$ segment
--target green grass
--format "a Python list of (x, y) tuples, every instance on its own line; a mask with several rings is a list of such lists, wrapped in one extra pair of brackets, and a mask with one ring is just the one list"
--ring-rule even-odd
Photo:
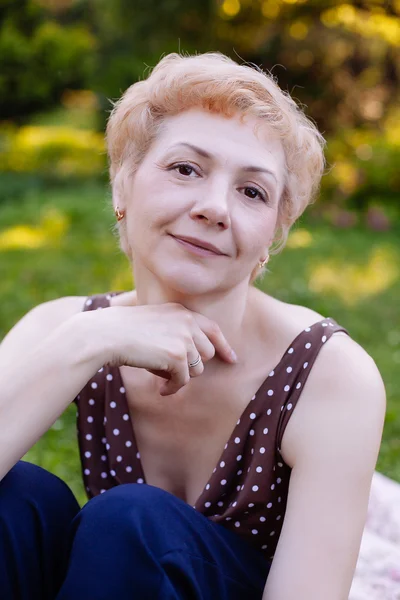
[[(364, 347), (375, 360), (385, 381), (388, 399), (388, 408), (383, 440), (377, 469), (400, 482), (400, 282), (398, 277), (400, 261), (400, 228), (396, 223), (390, 232), (371, 232), (362, 225), (350, 230), (341, 230), (314, 218), (311, 211), (296, 227), (291, 238), (292, 244), (269, 262), (270, 272), (259, 285), (269, 293), (284, 301), (304, 305), (333, 318), (349, 330), (352, 337)], [(33, 188), (17, 196), (2, 199), (0, 206), (0, 302), (0, 338), (32, 307), (44, 301), (66, 295), (86, 295), (116, 289), (129, 289), (132, 285), (128, 262), (119, 250), (113, 231), (114, 222), (108, 190), (99, 183), (90, 182), (62, 188)], [(61, 476), (71, 487), (82, 504), (86, 500), (81, 481), (75, 426), (75, 407), (71, 406), (27, 454), (26, 458)], [(24, 240), (27, 247), (12, 247), (15, 240)], [(22, 225), (27, 226), (17, 233), (13, 228)]]

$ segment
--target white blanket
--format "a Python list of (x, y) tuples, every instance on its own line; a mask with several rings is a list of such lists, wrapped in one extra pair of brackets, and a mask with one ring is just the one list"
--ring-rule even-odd
[(367, 521), (364, 531), (356, 570), (350, 594), (349, 600), (400, 600), (400, 484), (379, 473), (375, 473), (372, 482)]

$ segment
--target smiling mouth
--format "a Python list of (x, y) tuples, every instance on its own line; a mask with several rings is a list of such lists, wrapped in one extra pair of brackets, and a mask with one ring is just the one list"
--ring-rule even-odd
[(219, 253), (207, 248), (198, 245), (194, 243), (171, 235), (172, 238), (183, 247), (187, 249), (190, 252), (199, 256), (224, 256), (223, 254)]

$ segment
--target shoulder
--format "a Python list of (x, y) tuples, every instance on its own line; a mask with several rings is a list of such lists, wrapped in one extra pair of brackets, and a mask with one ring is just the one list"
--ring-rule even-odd
[(379, 410), (385, 409), (385, 405), (383, 401), (385, 397), (383, 380), (374, 359), (369, 355), (365, 349), (348, 335), (342, 332), (334, 332), (330, 339), (322, 346), (303, 392), (303, 403), (316, 410), (316, 405), (328, 411), (338, 408), (351, 411), (362, 408), (363, 413), (372, 408), (371, 404), (376, 405)]
[(300, 332), (325, 318), (324, 316), (313, 310), (304, 306), (287, 303), (279, 300), (254, 287), (251, 296), (251, 309), (252, 313), (255, 317), (257, 330), (259, 333), (261, 344), (264, 342), (267, 346), (278, 346), (284, 349), (291, 343)]
[(366, 350), (350, 337), (341, 331), (333, 334), (320, 351), (306, 383), (297, 406), (287, 426), (282, 442), (282, 455), (291, 467), (312, 453), (316, 457), (323, 457), (325, 447), (328, 452), (334, 444), (340, 454), (339, 448), (358, 446), (358, 451), (352, 454), (355, 459), (358, 453), (361, 461), (362, 448), (368, 452), (368, 446), (373, 454), (379, 449), (386, 407), (386, 397), (384, 383), (376, 363)]
[(49, 330), (60, 324), (69, 317), (83, 310), (85, 300), (87, 299), (87, 296), (66, 296), (44, 302), (35, 306), (26, 313), (14, 326), (11, 331), (13, 331), (28, 326), (34, 328), (37, 326), (42, 328), (45, 326)]
[(42, 318), (46, 320), (50, 323), (56, 323), (65, 319), (83, 310), (84, 304), (87, 299), (87, 296), (65, 296), (44, 302), (34, 307), (30, 312), (38, 319)]
[[(386, 408), (386, 398), (384, 382), (375, 361), (362, 346), (345, 333), (339, 331), (333, 333), (320, 348), (298, 400), (284, 431), (281, 444), (281, 452), (286, 463), (292, 468), (301, 466), (302, 470), (320, 471), (328, 469), (333, 474), (335, 469), (340, 470), (344, 464), (356, 471), (374, 468), (381, 439)], [(261, 305), (272, 310), (272, 326), (276, 332), (275, 337), (277, 344), (283, 335), (288, 341), (305, 329), (312, 326), (318, 327), (318, 322), (326, 319), (322, 315), (305, 307), (282, 303), (272, 298), (259, 296)]]
[[(0, 349), (0, 361), (4, 360), (8, 357), (17, 354), (25, 347), (31, 346), (38, 342), (71, 317), (83, 311), (88, 304), (88, 296), (64, 296), (38, 304), (21, 317), (8, 332), (1, 342)], [(136, 293), (134, 290), (127, 292), (106, 292), (103, 294), (92, 296), (92, 298), (106, 298), (110, 301), (110, 306), (116, 305), (132, 305), (136, 300)]]
[(87, 296), (70, 296), (66, 297), (62, 297), (42, 303), (34, 307), (29, 311), (14, 325), (1, 342), (0, 349), (0, 362), (6, 362), (22, 356), (26, 349), (31, 349), (65, 321), (76, 314), (83, 310), (85, 300)]

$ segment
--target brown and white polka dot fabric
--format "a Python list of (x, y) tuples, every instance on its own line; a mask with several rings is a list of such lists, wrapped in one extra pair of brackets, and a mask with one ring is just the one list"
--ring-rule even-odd
[[(295, 339), (243, 411), (207, 483), (194, 508), (209, 518), (236, 533), (269, 558), (273, 557), (282, 527), (285, 513), (291, 469), (285, 464), (280, 453), (281, 441), (285, 428), (298, 401), (308, 376), (321, 348), (336, 331), (348, 332), (331, 318), (326, 318), (303, 330)], [(116, 485), (126, 483), (147, 483), (128, 410), (127, 401), (119, 369), (115, 367), (103, 366), (87, 383), (75, 400), (78, 408), (77, 417), (78, 437), (84, 482), (88, 497), (93, 497)], [(108, 308), (110, 298), (120, 291), (94, 296), (87, 299), (83, 310)]]

